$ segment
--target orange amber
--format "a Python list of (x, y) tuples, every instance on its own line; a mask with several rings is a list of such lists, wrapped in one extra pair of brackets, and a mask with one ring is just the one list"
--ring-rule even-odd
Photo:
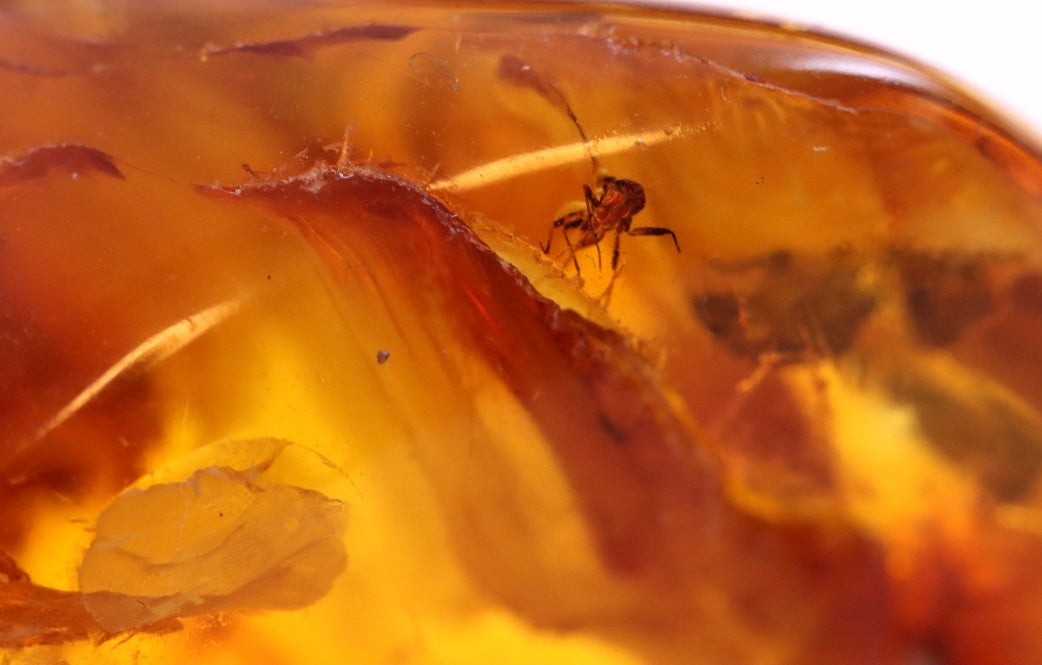
[(902, 58), (797, 30), (721, 17), (601, 5), (179, 2), (8, 2), (0, 12), (0, 650), (4, 663), (910, 663), (1029, 663), (1042, 661), (1042, 234), (1042, 166), (1038, 149), (975, 99)]

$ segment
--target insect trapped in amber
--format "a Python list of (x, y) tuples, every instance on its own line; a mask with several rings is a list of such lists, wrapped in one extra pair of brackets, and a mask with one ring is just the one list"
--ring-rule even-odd
[(326, 3), (319, 5), (133, 2), (9, 5), (0, 17), (0, 515), (0, 648), (4, 662), (249, 663), (1032, 663), (1041, 661), (1042, 517), (1042, 167), (1039, 150), (978, 101), (905, 60), (834, 39), (725, 17), (595, 5)]

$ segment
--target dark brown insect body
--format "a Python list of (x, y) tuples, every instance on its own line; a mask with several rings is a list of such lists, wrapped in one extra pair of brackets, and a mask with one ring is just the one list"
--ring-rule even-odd
[[(610, 232), (615, 231), (612, 265), (613, 273), (617, 270), (619, 255), (619, 241), (621, 234), (634, 235), (670, 235), (679, 253), (680, 249), (676, 236), (672, 230), (664, 227), (631, 227), (633, 217), (645, 207), (645, 195), (643, 186), (634, 181), (599, 175), (596, 182), (599, 197), (588, 185), (584, 185), (585, 209), (570, 213), (554, 221), (546, 244), (542, 248), (545, 254), (549, 252), (555, 229), (560, 228), (567, 244), (577, 273), (581, 273), (576, 255), (577, 250), (592, 246), (597, 247), (599, 267), (601, 262), (600, 241)], [(574, 125), (588, 153), (595, 173), (599, 172), (599, 162), (590, 145), (589, 139), (568, 99), (553, 80), (542, 75), (529, 64), (516, 56), (508, 54), (500, 58), (499, 74), (505, 80), (519, 86), (531, 89), (565, 112)], [(574, 244), (568, 233), (577, 228), (582, 234)]]
[[(620, 236), (624, 233), (628, 235), (670, 235), (679, 253), (680, 249), (675, 233), (670, 229), (663, 227), (631, 227), (633, 217), (645, 207), (645, 194), (642, 185), (634, 181), (605, 176), (600, 176), (598, 180), (599, 197), (588, 185), (584, 185), (585, 209), (570, 213), (556, 220), (552, 223), (547, 243), (541, 248), (548, 254), (555, 229), (560, 228), (570, 251), (576, 270), (581, 271), (575, 254), (577, 250), (592, 246), (598, 248), (598, 262), (600, 266), (600, 241), (610, 232), (615, 231), (615, 238), (611, 265), (614, 272), (618, 266)], [(574, 244), (569, 235), (569, 230), (578, 229), (582, 234)]]

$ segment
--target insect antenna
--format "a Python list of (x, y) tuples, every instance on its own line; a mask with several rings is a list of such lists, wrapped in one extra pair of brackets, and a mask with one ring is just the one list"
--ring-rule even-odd
[(531, 89), (567, 115), (577, 130), (583, 145), (591, 162), (595, 182), (600, 175), (601, 169), (599, 161), (594, 153), (588, 136), (566, 96), (553, 80), (541, 74), (530, 64), (515, 55), (505, 54), (499, 59), (499, 77), (517, 86)]

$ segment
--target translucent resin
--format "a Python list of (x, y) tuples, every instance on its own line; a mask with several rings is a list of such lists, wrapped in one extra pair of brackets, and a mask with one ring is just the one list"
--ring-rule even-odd
[(847, 42), (734, 18), (600, 5), (481, 3), (75, 2), (7, 2), (0, 11), (0, 581), (0, 658), (6, 663), (986, 663), (1042, 662), (1042, 168), (1038, 149), (979, 102), (911, 62)]

